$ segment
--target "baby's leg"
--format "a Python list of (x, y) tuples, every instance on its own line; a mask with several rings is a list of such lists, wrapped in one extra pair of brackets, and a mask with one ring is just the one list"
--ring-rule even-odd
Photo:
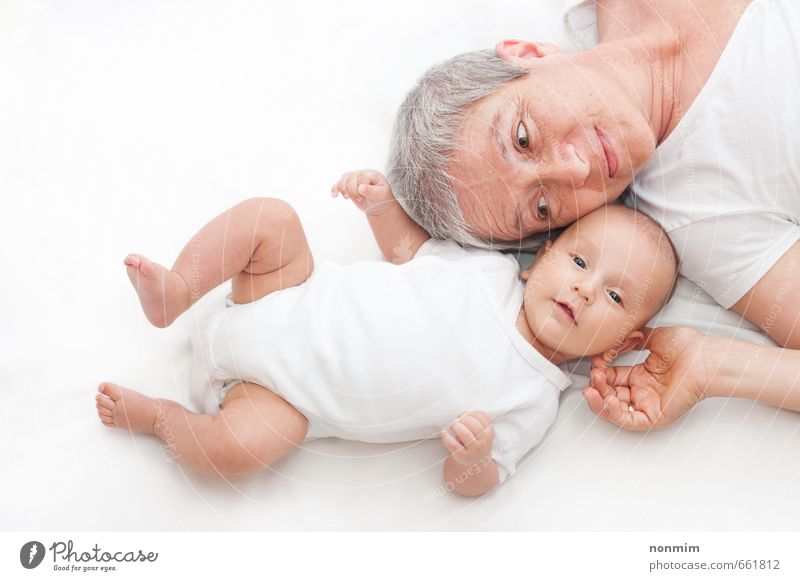
[(239, 304), (256, 300), (275, 290), (297, 285), (306, 280), (313, 269), (313, 261), (303, 229), (298, 217), (290, 205), (282, 200), (270, 198), (253, 198), (244, 201), (216, 217), (199, 231), (183, 249), (170, 271), (140, 255), (132, 254), (125, 259), (129, 277), (137, 292), (146, 316), (156, 327), (166, 327), (208, 291), (233, 277), (233, 300)]
[(194, 414), (173, 401), (151, 398), (132, 390), (105, 382), (98, 387), (97, 405), (99, 417), (105, 425), (138, 432), (155, 434), (169, 446), (171, 452), (181, 463), (198, 472), (211, 476), (227, 479), (243, 477), (259, 471), (277, 460), (303, 442), (307, 434), (308, 422), (302, 414), (287, 402), (268, 389), (255, 384), (245, 383), (235, 386), (228, 392), (218, 415)]

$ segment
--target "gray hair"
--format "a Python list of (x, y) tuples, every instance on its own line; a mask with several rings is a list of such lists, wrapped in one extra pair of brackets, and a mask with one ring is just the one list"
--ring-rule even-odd
[(447, 171), (447, 161), (456, 148), (456, 141), (463, 125), (466, 109), (472, 104), (491, 93), (502, 84), (527, 74), (527, 69), (515, 66), (497, 56), (494, 50), (481, 50), (461, 54), (429, 68), (406, 97), (399, 110), (395, 121), (387, 171), (388, 179), (399, 202), (406, 212), (434, 238), (450, 239), (467, 246), (520, 249), (523, 245), (519, 242), (503, 242), (483, 239), (474, 235), (465, 220), (453, 187), (453, 179)]

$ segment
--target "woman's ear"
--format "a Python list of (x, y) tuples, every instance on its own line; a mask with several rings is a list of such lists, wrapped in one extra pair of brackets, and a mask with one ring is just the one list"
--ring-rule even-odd
[(606, 363), (610, 363), (619, 356), (629, 351), (639, 348), (644, 337), (644, 332), (637, 330), (631, 331), (625, 339), (613, 348), (606, 351), (602, 354), (602, 358)]
[(508, 39), (499, 41), (495, 46), (496, 54), (501, 57), (517, 65), (522, 66), (540, 58), (561, 52), (560, 48), (553, 44), (532, 42)]

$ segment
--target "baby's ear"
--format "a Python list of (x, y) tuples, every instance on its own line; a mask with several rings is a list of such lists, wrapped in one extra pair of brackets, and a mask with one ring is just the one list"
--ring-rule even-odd
[(603, 352), (602, 357), (606, 363), (610, 363), (619, 356), (627, 352), (638, 348), (644, 337), (644, 333), (638, 329), (630, 332), (626, 338), (620, 343), (611, 349)]

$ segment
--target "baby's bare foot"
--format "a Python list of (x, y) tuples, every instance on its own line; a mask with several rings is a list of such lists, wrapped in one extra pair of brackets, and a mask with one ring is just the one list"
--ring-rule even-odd
[(154, 424), (159, 400), (144, 395), (136, 391), (122, 387), (112, 383), (102, 383), (98, 388), (98, 393), (96, 397), (98, 415), (103, 424), (109, 427), (115, 427), (142, 433), (154, 433)]
[(188, 287), (179, 275), (150, 260), (143, 256), (136, 254), (130, 254), (124, 260), (129, 278), (137, 292), (141, 305), (148, 320), (154, 325), (161, 328), (169, 326), (176, 318), (190, 306)]

